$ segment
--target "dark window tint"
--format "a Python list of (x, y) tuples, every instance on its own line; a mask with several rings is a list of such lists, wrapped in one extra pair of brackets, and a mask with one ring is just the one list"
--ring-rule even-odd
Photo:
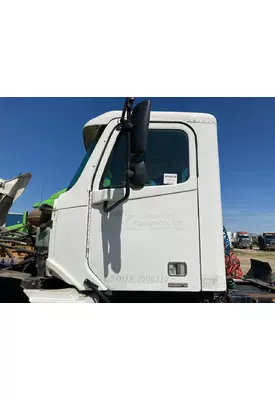
[[(148, 185), (162, 185), (171, 182), (171, 176), (173, 183), (182, 183), (189, 179), (189, 156), (188, 137), (182, 130), (149, 130), (148, 143), (146, 155), (146, 163), (148, 178)], [(120, 134), (109, 159), (103, 176), (101, 182), (100, 188), (113, 187), (121, 187), (125, 186), (125, 166), (126, 140), (124, 136)]]

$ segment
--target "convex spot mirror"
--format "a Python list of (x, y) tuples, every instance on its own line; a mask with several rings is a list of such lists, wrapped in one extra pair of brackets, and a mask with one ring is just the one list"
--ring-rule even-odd
[(144, 186), (147, 182), (147, 173), (146, 166), (144, 161), (141, 162), (137, 163), (136, 163), (131, 166), (130, 180), (132, 185), (137, 189), (140, 189), (144, 187)]

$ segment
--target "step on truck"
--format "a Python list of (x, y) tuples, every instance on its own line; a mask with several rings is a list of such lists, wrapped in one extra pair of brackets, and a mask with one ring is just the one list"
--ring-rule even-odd
[[(28, 217), (29, 224), (37, 231), (29, 230), (34, 241), (22, 263), (5, 271), (5, 277), (16, 273), (27, 302), (121, 302), (150, 301), (209, 302), (224, 298), (227, 289), (225, 264), (216, 118), (208, 114), (177, 112), (150, 112), (150, 101), (144, 101), (133, 107), (133, 98), (126, 98), (123, 111), (108, 112), (87, 122), (83, 130), (84, 145), (86, 154), (69, 185), (52, 197), (50, 201), (42, 202)], [(8, 236), (5, 241), (2, 234), (1, 249), (10, 248)]]

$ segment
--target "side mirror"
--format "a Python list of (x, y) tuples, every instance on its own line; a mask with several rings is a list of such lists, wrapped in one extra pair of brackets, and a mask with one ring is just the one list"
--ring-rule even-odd
[(130, 179), (131, 183), (136, 189), (141, 188), (143, 188), (147, 181), (147, 173), (146, 166), (144, 161), (131, 165), (131, 174)]
[(135, 158), (145, 153), (147, 145), (148, 132), (150, 116), (151, 107), (151, 103), (148, 99), (136, 105), (133, 110), (131, 117), (131, 121), (133, 125), (131, 132), (131, 152)]
[(145, 162), (138, 157), (145, 155), (146, 150), (150, 117), (151, 103), (149, 100), (144, 101), (136, 105), (132, 111), (132, 109), (134, 98), (127, 97), (125, 101), (121, 119), (121, 126), (122, 134), (126, 134), (127, 142), (126, 165), (126, 191), (124, 197), (114, 204), (108, 207), (108, 201), (104, 202), (103, 208), (106, 213), (110, 212), (120, 204), (127, 200), (130, 194), (130, 183), (137, 189), (142, 189), (146, 183), (147, 179), (147, 174)]

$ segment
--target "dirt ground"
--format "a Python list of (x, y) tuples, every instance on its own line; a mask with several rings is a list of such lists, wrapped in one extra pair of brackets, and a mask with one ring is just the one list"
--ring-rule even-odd
[(261, 261), (268, 262), (272, 269), (274, 273), (275, 271), (275, 251), (261, 251), (257, 248), (253, 248), (252, 250), (248, 249), (234, 249), (233, 251), (238, 257), (240, 261), (242, 270), (243, 270), (244, 274), (247, 273), (250, 268), (250, 259), (255, 259)]

